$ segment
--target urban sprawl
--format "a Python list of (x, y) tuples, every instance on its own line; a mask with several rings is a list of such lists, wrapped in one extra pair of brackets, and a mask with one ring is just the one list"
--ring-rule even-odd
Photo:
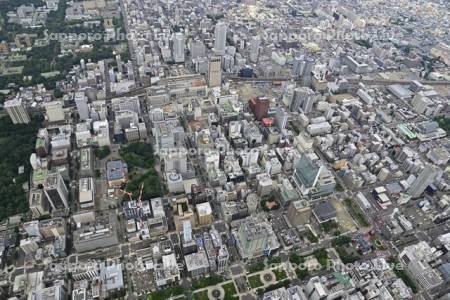
[(351, 300), (450, 299), (450, 100), (450, 2), (446, 0), (285, 0), (198, 0), (0, 0), (0, 259), (0, 300), (175, 299)]

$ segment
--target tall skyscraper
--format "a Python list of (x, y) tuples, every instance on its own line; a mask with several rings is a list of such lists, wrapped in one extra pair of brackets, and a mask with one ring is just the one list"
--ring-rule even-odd
[(308, 155), (303, 154), (295, 167), (294, 174), (291, 176), (295, 184), (300, 191), (302, 195), (309, 195), (314, 198), (320, 197), (326, 195), (333, 193), (335, 188), (335, 180), (333, 174), (325, 166), (317, 164), (316, 162), (311, 160)]
[(270, 236), (270, 232), (266, 226), (266, 224), (259, 221), (251, 217), (249, 217), (243, 221), (242, 221), (237, 233), (240, 253), (243, 258), (252, 258), (260, 256), (264, 253), (264, 250), (268, 248), (268, 240)]
[(74, 101), (75, 101), (79, 116), (81, 120), (85, 120), (89, 119), (89, 113), (88, 100), (84, 92), (76, 92), (74, 97)]
[(275, 117), (276, 124), (278, 129), (282, 130), (286, 127), (288, 119), (288, 113), (280, 106), (278, 106), (277, 109)]
[(289, 110), (293, 112), (298, 112), (300, 108), (306, 113), (310, 112), (315, 99), (315, 95), (314, 91), (309, 88), (305, 87), (299, 87), (301, 88), (296, 88), (294, 91), (293, 97), (289, 105)]
[(123, 73), (123, 67), (121, 58), (120, 54), (117, 54), (116, 57), (116, 61), (118, 69), (119, 74), (120, 73)]
[(306, 114), (311, 112), (313, 105), (315, 101), (315, 93), (314, 95), (308, 96), (302, 103), (302, 104), (301, 108), (304, 113), (306, 113)]
[(302, 78), (302, 84), (305, 86), (309, 86), (311, 82), (312, 75), (312, 71), (314, 67), (315, 63), (314, 59), (310, 58), (307, 58), (305, 61), (301, 76)]
[(214, 87), (221, 86), (222, 76), (222, 68), (221, 64), (222, 60), (221, 56), (211, 56), (209, 60), (208, 73), (208, 86), (210, 87)]
[(255, 63), (258, 61), (260, 42), (260, 40), (258, 36), (253, 36), (251, 41), (250, 50), (250, 60), (251, 62)]
[(204, 57), (205, 55), (205, 50), (206, 52), (205, 46), (203, 42), (199, 40), (195, 40), (197, 41), (192, 41), (190, 44), (190, 53), (191, 59), (194, 59), (200, 57)]
[(183, 34), (181, 33), (176, 33), (173, 38), (173, 58), (176, 63), (181, 63), (185, 61), (185, 38)]
[(298, 56), (294, 57), (293, 67), (292, 71), (293, 75), (298, 76), (302, 75), (305, 64), (304, 61), (304, 56)]
[(214, 33), (215, 37), (214, 50), (216, 54), (225, 54), (226, 42), (227, 28), (227, 24), (221, 21), (220, 21), (216, 24)]
[(268, 111), (270, 103), (268, 98), (264, 97), (257, 97), (250, 100), (249, 101), (249, 107), (253, 112), (255, 116), (255, 119), (260, 121), (268, 115)]
[(4, 106), (14, 125), (15, 124), (27, 124), (30, 122), (30, 118), (27, 111), (25, 106), (21, 99), (16, 98), (11, 100), (5, 101)]
[(430, 164), (426, 164), (424, 168), (408, 189), (407, 192), (411, 197), (416, 198), (422, 195), (422, 194), (429, 185), (435, 180), (437, 175), (438, 175), (439, 168), (435, 166)]
[(51, 173), (53, 174), (48, 174), (45, 180), (44, 185), (44, 191), (47, 198), (53, 209), (61, 209), (69, 207), (69, 203), (68, 196), (69, 195), (67, 187), (60, 173)]

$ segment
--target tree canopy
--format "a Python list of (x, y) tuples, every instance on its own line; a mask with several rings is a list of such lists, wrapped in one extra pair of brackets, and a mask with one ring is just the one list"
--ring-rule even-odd
[[(29, 158), (34, 149), (36, 136), (41, 120), (36, 118), (29, 124), (21, 124), (13, 125), (9, 117), (2, 117), (0, 120), (0, 193), (0, 205), (2, 208), (0, 211), (0, 220), (4, 219), (14, 214), (26, 212), (28, 209), (28, 202), (26, 198), (26, 194), (23, 188), (23, 184), (28, 181), (29, 177), (30, 167)], [(26, 168), (23, 174), (18, 175), (18, 168), (23, 165)]]

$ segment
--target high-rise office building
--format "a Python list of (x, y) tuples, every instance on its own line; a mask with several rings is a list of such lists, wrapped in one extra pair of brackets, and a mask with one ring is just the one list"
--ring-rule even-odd
[(81, 120), (85, 120), (89, 119), (89, 113), (88, 100), (84, 92), (76, 92), (74, 98), (75, 103), (78, 111), (79, 116)]
[(278, 105), (275, 117), (276, 124), (278, 129), (282, 130), (286, 127), (288, 119), (288, 114), (284, 109), (283, 107), (279, 106)]
[(255, 116), (255, 119), (260, 121), (268, 115), (268, 111), (270, 103), (268, 98), (264, 97), (256, 97), (249, 100), (249, 107), (253, 112)]
[(302, 56), (296, 56), (295, 58), (294, 56), (293, 63), (292, 74), (296, 76), (298, 76), (302, 75), (305, 64), (304, 61), (304, 57)]
[(220, 21), (216, 24), (215, 29), (214, 35), (215, 37), (214, 50), (216, 54), (224, 54), (225, 52), (226, 45), (227, 25), (226, 23)]
[(310, 113), (311, 111), (316, 98), (314, 93), (311, 95), (310, 95), (302, 102), (301, 109), (305, 114)]
[(312, 71), (314, 67), (315, 63), (314, 59), (310, 58), (307, 58), (304, 63), (304, 65), (301, 76), (302, 78), (302, 84), (305, 86), (309, 86), (311, 82), (312, 75)]
[(407, 190), (407, 193), (414, 198), (416, 198), (422, 195), (422, 194), (429, 185), (435, 180), (437, 175), (438, 175), (439, 168), (430, 164), (426, 164), (424, 168), (419, 174), (418, 176)]
[(191, 59), (194, 59), (200, 57), (204, 57), (205, 55), (206, 50), (205, 46), (203, 42), (199, 40), (195, 40), (190, 43), (190, 53)]
[(120, 54), (117, 54), (116, 57), (116, 61), (118, 69), (119, 74), (120, 73), (123, 73), (123, 67), (121, 58)]
[(38, 218), (48, 213), (48, 203), (42, 190), (38, 189), (36, 189), (30, 191), (29, 200), (29, 206), (31, 211), (34, 218)]
[(250, 61), (254, 63), (255, 63), (258, 61), (260, 42), (260, 38), (257, 36), (253, 36), (251, 41), (250, 50)]
[(161, 157), (164, 162), (165, 171), (168, 172), (175, 171), (182, 174), (186, 172), (187, 172), (188, 167), (187, 160), (186, 149), (182, 148), (179, 148), (179, 151), (170, 151), (161, 155)]
[(303, 154), (297, 164), (294, 173), (292, 177), (295, 184), (300, 191), (302, 195), (308, 195), (312, 197), (312, 198), (316, 198), (333, 193), (336, 185), (335, 180), (333, 175), (326, 167), (315, 162), (311, 160), (307, 154)]
[(27, 124), (30, 122), (30, 118), (26, 109), (25, 105), (22, 101), (22, 100), (17, 98), (11, 100), (5, 101), (4, 106), (14, 125), (15, 124)]
[(181, 63), (185, 61), (185, 38), (183, 34), (181, 33), (176, 33), (173, 38), (173, 58), (176, 63)]
[(221, 60), (222, 62), (221, 56), (211, 56), (209, 60), (208, 75), (208, 86), (210, 87), (214, 87), (221, 86), (222, 77), (222, 73)]
[(310, 58), (306, 58), (302, 55), (294, 57), (293, 67), (292, 71), (293, 75), (301, 77), (301, 82), (303, 86), (308, 86), (311, 82), (312, 76), (312, 72), (314, 68), (315, 63), (314, 59)]
[(273, 251), (279, 248), (280, 246), (272, 227), (264, 217), (256, 216), (250, 216), (240, 222), (240, 224), (234, 235), (235, 236), (238, 252), (242, 259), (251, 259), (265, 255), (268, 256)]
[(238, 239), (240, 246), (242, 250), (243, 257), (256, 257), (261, 255), (268, 246), (268, 240), (270, 233), (265, 225), (250, 217), (242, 222), (238, 230)]
[(294, 93), (291, 101), (289, 105), (289, 110), (293, 112), (298, 112), (301, 108), (305, 113), (309, 113), (311, 110), (315, 100), (315, 95), (314, 91), (307, 87), (299, 87), (294, 90)]
[(53, 209), (61, 209), (69, 207), (69, 202), (68, 198), (69, 194), (66, 184), (64, 182), (63, 178), (60, 173), (51, 173), (53, 174), (48, 174), (46, 178), (44, 184), (44, 191), (47, 198)]

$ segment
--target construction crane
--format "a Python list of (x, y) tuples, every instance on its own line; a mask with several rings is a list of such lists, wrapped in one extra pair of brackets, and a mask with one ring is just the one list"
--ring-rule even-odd
[(140, 218), (140, 223), (141, 229), (144, 225), (143, 218), (142, 203), (141, 199), (144, 185), (144, 183), (142, 183), (141, 186), (139, 196), (137, 202), (138, 202), (137, 204), (139, 212)]
[(126, 194), (129, 198), (130, 201), (132, 201), (132, 194), (133, 196), (132, 192), (129, 192), (125, 190), (121, 189), (118, 190), (124, 194)]
[(138, 207), (141, 208), (142, 206), (142, 204), (141, 199), (144, 186), (144, 182), (143, 184), (142, 182), (139, 195), (138, 200)]

